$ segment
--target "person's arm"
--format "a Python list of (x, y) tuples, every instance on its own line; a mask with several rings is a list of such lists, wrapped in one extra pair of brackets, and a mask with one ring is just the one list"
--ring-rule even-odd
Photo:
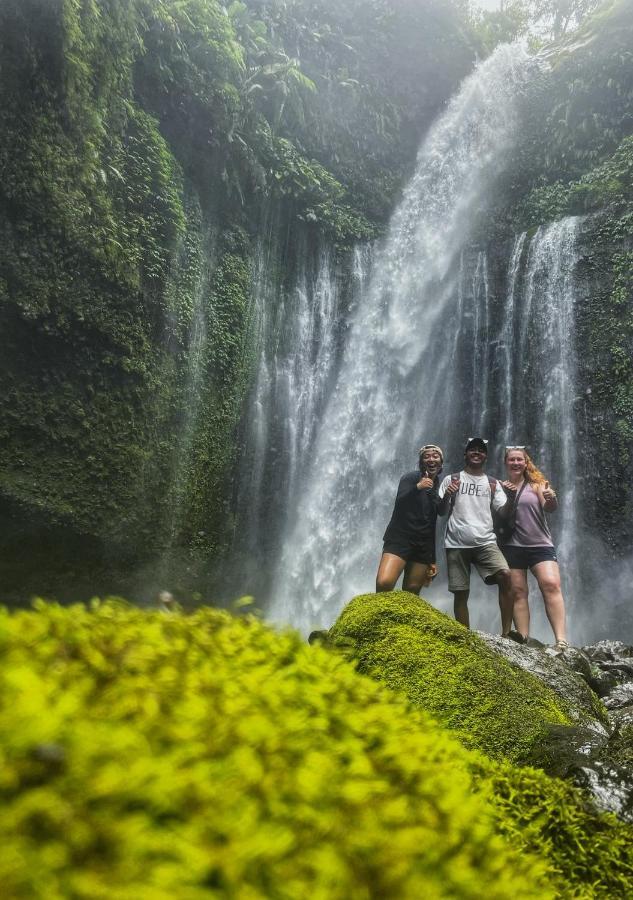
[(497, 481), (495, 486), (495, 490), (492, 502), (492, 507), (495, 512), (499, 512), (500, 516), (503, 518), (507, 517), (511, 512), (513, 504), (509, 502), (506, 492), (502, 483)]
[(398, 485), (397, 494), (397, 500), (399, 500), (406, 496), (417, 492), (417, 482), (418, 480), (415, 473), (408, 473), (401, 477)]
[(453, 496), (459, 491), (459, 481), (453, 482), (450, 476), (446, 476), (440, 485), (438, 492), (438, 496), (439, 500), (437, 508), (438, 515), (445, 516), (449, 511)]
[(544, 484), (539, 484), (537, 487), (537, 493), (538, 493), (542, 508), (547, 512), (552, 512), (556, 510), (558, 506), (556, 492), (549, 486), (549, 482), (545, 480)]

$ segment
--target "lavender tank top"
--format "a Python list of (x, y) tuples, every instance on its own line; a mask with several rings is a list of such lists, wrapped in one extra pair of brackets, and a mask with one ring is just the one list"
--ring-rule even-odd
[(553, 546), (552, 537), (537, 493), (530, 485), (526, 485), (520, 496), (516, 511), (516, 522), (515, 529), (508, 544), (512, 546), (534, 547), (545, 546)]

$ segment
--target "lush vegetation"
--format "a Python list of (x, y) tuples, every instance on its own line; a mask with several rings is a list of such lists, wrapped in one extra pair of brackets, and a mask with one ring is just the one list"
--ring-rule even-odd
[[(217, 562), (231, 537), (231, 473), (236, 451), (236, 430), (250, 370), (253, 253), (261, 223), (274, 220), (279, 234), (294, 233), (341, 248), (380, 229), (414, 155), (420, 134), (473, 59), (465, 16), (458, 8), (438, 0), (360, 3), (234, 2), (226, 8), (216, 0), (5, 0), (0, 6), (0, 317), (5, 345), (0, 370), (1, 418), (0, 491), (3, 501), (3, 580), (7, 595), (64, 591), (84, 573), (88, 583), (122, 584), (107, 573), (128, 572), (141, 561), (170, 554), (175, 569)], [(279, 240), (284, 268), (292, 268), (295, 243)]]
[(141, 611), (114, 600), (87, 607), (38, 604), (36, 612), (0, 613), (0, 731), (3, 746), (0, 875), (6, 897), (231, 897), (300, 898), (407, 897), (580, 898), (627, 896), (633, 880), (631, 828), (592, 811), (576, 790), (535, 770), (517, 768), (464, 749), (421, 710), (357, 672), (337, 654), (304, 645), (293, 633), (275, 634), (251, 617), (236, 618), (207, 608), (190, 615)]
[[(632, 536), (629, 527), (633, 498), (627, 473), (633, 453), (633, 321), (631, 317), (631, 240), (633, 233), (633, 3), (629, 0), (605, 0), (573, 35), (547, 48), (542, 73), (523, 99), (521, 139), (510, 170), (501, 178), (495, 196), (495, 209), (482, 221), (482, 238), (502, 242), (512, 233), (531, 230), (567, 215), (588, 216), (584, 227), (591, 231), (580, 267), (584, 294), (577, 303), (580, 412), (577, 428), (583, 442), (585, 472), (601, 471), (600, 484), (584, 478), (581, 487), (588, 520), (620, 551), (626, 551)], [(601, 498), (605, 489), (615, 498), (608, 512)]]

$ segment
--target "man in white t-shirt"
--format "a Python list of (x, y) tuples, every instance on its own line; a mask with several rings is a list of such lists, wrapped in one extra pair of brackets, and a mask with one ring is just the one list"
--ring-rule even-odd
[(437, 490), (440, 500), (438, 515), (448, 515), (445, 539), (449, 588), (454, 595), (454, 612), (456, 620), (469, 628), (468, 602), (470, 585), (470, 569), (473, 564), (485, 583), (500, 585), (499, 602), (501, 613), (502, 634), (507, 635), (512, 625), (512, 598), (510, 590), (510, 572), (506, 561), (497, 544), (493, 528), (492, 509), (499, 510), (506, 504), (506, 495), (500, 482), (487, 476), (484, 471), (487, 458), (487, 441), (479, 437), (470, 438), (465, 448), (465, 466), (458, 477), (446, 476)]

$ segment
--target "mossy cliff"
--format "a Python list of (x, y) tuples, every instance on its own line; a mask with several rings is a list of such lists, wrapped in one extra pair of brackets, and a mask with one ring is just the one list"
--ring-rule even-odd
[(237, 618), (205, 608), (192, 615), (143, 611), (113, 601), (69, 608), (42, 604), (34, 612), (0, 613), (0, 731), (3, 747), (0, 875), (6, 896), (87, 897), (189, 897), (346, 898), (377, 897), (608, 898), (628, 896), (633, 885), (632, 830), (610, 816), (597, 815), (576, 790), (537, 771), (495, 761), (462, 747), (453, 736), (404, 698), (358, 673), (337, 654), (306, 646), (293, 633), (277, 634), (251, 617)]
[(568, 215), (585, 216), (582, 255), (577, 271), (576, 312), (576, 348), (579, 365), (574, 427), (582, 448), (582, 476), (578, 483), (585, 520), (590, 530), (604, 537), (617, 555), (628, 556), (632, 535), (633, 489), (628, 475), (633, 448), (633, 199), (633, 0), (612, 0), (601, 5), (576, 34), (546, 51), (542, 74), (523, 100), (523, 122), (514, 166), (499, 186), (494, 215), (487, 220), (487, 237), (493, 236), (497, 249), (513, 233), (532, 230)]
[[(462, 13), (435, 0), (404, 2), (392, 13), (384, 3), (310, 4), (232, 3), (228, 9), (215, 0), (4, 0), (0, 7), (0, 315), (4, 344), (0, 369), (0, 470), (2, 579), (7, 597), (38, 591), (85, 594), (99, 584), (121, 585), (137, 565), (167, 557), (212, 568), (231, 539), (231, 476), (237, 448), (236, 430), (251, 372), (254, 244), (260, 231), (274, 221), (282, 268), (294, 268), (298, 235), (315, 247), (324, 241), (339, 250), (377, 233), (413, 157), (419, 136), (473, 60)], [(416, 34), (427, 50), (406, 63), (393, 51), (404, 34)], [(371, 67), (378, 56), (394, 62), (390, 76), (378, 76)], [(364, 135), (367, 164), (359, 165), (359, 132)], [(349, 114), (337, 115), (342, 102)]]

